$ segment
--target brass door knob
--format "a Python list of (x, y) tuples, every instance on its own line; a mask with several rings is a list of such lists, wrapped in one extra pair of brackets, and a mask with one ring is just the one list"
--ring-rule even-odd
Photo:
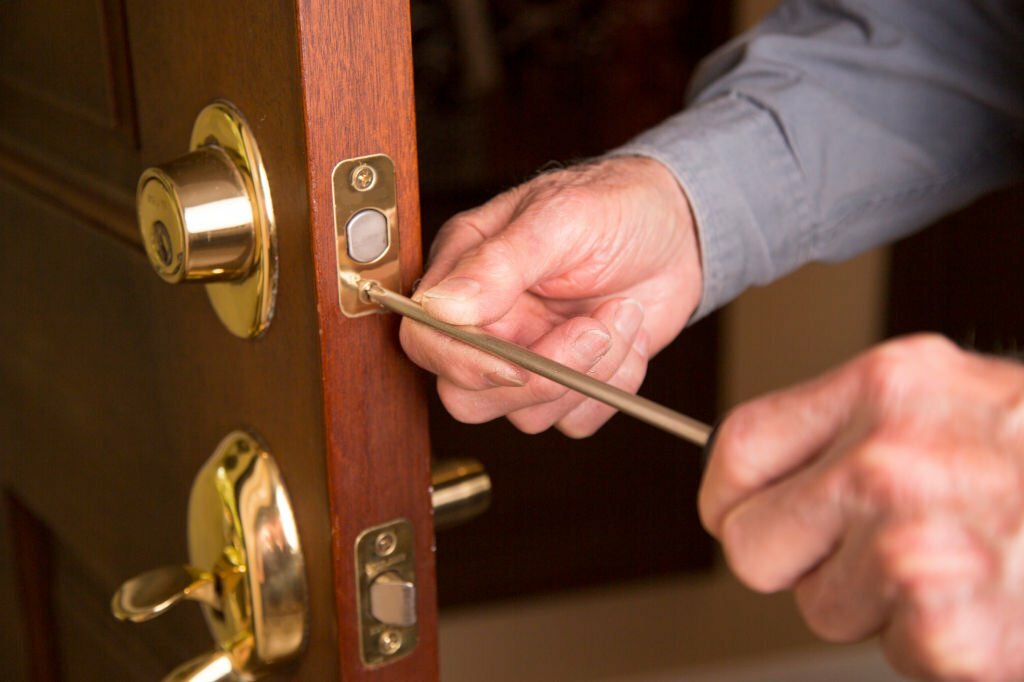
[(137, 207), (140, 233), (149, 261), (159, 277), (170, 283), (194, 281), (206, 283), (208, 295), (217, 315), (233, 334), (245, 338), (259, 335), (266, 329), (273, 313), (277, 266), (274, 219), (269, 186), (255, 137), (241, 113), (227, 102), (217, 101), (202, 110), (194, 123), (189, 153), (170, 162), (144, 170), (137, 188)]
[(306, 636), (307, 593), (303, 558), (290, 501), (274, 460), (254, 436), (238, 430), (224, 438), (195, 479), (190, 497), (188, 525), (190, 564), (182, 566), (170, 566), (149, 571), (124, 582), (111, 601), (112, 612), (118, 619), (141, 623), (155, 617), (184, 600), (199, 601), (214, 640), (215, 649), (176, 668), (164, 681), (201, 681), (253, 680), (300, 653)]
[(439, 529), (448, 528), (468, 521), (482, 514), (489, 507), (491, 498), (491, 479), (481, 463), (475, 459), (466, 458), (435, 461), (432, 466), (432, 479), (431, 494), (435, 527)]

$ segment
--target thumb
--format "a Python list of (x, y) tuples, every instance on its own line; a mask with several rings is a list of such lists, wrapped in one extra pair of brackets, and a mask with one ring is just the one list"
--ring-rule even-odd
[(480, 326), (492, 323), (503, 317), (513, 306), (521, 294), (546, 277), (560, 261), (559, 255), (563, 250), (556, 247), (560, 240), (552, 233), (553, 239), (539, 239), (537, 234), (520, 223), (511, 225), (499, 234), (484, 241), (457, 261), (444, 278), (434, 286), (422, 292), (420, 302), (432, 316), (451, 324)]

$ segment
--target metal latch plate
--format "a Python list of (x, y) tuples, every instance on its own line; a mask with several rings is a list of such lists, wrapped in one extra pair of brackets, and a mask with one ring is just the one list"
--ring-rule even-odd
[[(382, 153), (345, 160), (336, 165), (333, 172), (333, 199), (339, 296), (340, 309), (346, 316), (355, 317), (384, 312), (378, 305), (360, 298), (356, 285), (359, 280), (373, 280), (392, 290), (400, 290), (399, 233), (396, 197), (395, 165), (391, 158)], [(380, 216), (386, 221), (386, 234), (362, 235), (363, 231), (381, 229)], [(380, 245), (374, 250), (373, 244)]]
[[(356, 540), (355, 551), (358, 610), (360, 622), (360, 650), (363, 663), (368, 666), (378, 666), (403, 657), (414, 649), (418, 640), (418, 627), (415, 616), (415, 542), (412, 523), (405, 519), (398, 519), (366, 530)], [(404, 601), (393, 605), (379, 604), (375, 609), (373, 600), (389, 593)], [(390, 583), (387, 590), (373, 590), (378, 579)], [(393, 621), (383, 623), (377, 616)]]

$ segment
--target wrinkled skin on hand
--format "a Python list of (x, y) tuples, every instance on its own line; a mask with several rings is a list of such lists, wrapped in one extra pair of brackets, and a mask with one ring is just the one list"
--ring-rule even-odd
[[(673, 175), (657, 161), (627, 156), (543, 174), (475, 209), (456, 215), (442, 228), (432, 248), (427, 270), (414, 297), (435, 317), (453, 324), (474, 325), (634, 393), (644, 378), (648, 359), (677, 335), (697, 305), (702, 289), (697, 241), (688, 202)], [(554, 426), (573, 438), (592, 434), (614, 413), (612, 409), (405, 319), (401, 329), (402, 346), (413, 361), (438, 375), (437, 390), (448, 411), (461, 422), (478, 423), (506, 415), (522, 431), (534, 433)]]
[(721, 425), (698, 502), (705, 526), (722, 542), (731, 568), (747, 585), (764, 592), (792, 588), (807, 623), (821, 638), (849, 642), (877, 633), (892, 664), (905, 674), (934, 680), (1024, 680), (1024, 368), (1018, 363), (964, 352), (940, 337), (916, 336), (894, 340), (809, 383), (755, 400), (735, 410)]

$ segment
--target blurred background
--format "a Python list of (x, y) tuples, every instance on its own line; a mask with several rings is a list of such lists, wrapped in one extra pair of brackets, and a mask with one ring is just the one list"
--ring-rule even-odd
[[(578, 443), (554, 434), (525, 438), (503, 422), (472, 427), (455, 423), (434, 400), (431, 428), (435, 456), (475, 456), (484, 462), (494, 482), (493, 506), (480, 520), (438, 535), (442, 672), (446, 682), (524, 680), (895, 680), (872, 643), (845, 648), (818, 643), (805, 629), (787, 595), (757, 596), (736, 583), (696, 520), (694, 500), (700, 474), (697, 450), (618, 416), (595, 437)], [(425, 245), (449, 215), (479, 203), (542, 170), (600, 154), (680, 109), (688, 77), (702, 56), (773, 9), (775, 0), (635, 0), (629, 3), (597, 0), (449, 0), (413, 3), (418, 128)], [(934, 328), (981, 350), (1012, 351), (1024, 321), (1001, 293), (1021, 286), (1020, 238), (1004, 224), (1024, 206), (1019, 188), (999, 194), (892, 249), (878, 249), (839, 265), (810, 265), (771, 286), (749, 291), (727, 308), (684, 332), (676, 344), (654, 360), (641, 393), (707, 421), (749, 397), (799, 381), (835, 365), (891, 334)]]

